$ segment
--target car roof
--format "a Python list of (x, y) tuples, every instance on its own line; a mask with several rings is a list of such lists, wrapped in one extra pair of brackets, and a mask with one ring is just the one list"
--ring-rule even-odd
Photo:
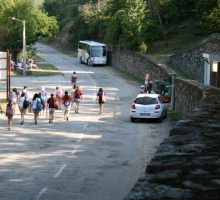
[(148, 94), (138, 94), (136, 98), (145, 97), (157, 98), (158, 96), (162, 96), (160, 94), (150, 93)]

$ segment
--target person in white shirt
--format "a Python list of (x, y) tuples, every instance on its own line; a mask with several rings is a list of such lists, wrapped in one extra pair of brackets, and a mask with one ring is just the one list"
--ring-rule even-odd
[(19, 108), (21, 115), (21, 123), (19, 124), (23, 125), (24, 123), (24, 116), (26, 112), (27, 108), (23, 108), (24, 101), (26, 97), (25, 98), (25, 93), (23, 92), (20, 97), (19, 102)]

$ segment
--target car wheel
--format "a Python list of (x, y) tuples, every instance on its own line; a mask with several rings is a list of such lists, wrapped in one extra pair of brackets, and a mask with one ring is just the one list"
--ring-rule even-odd
[(161, 113), (161, 115), (158, 119), (158, 122), (161, 123), (162, 123), (163, 118), (162, 115)]
[(135, 118), (132, 117), (130, 118), (131, 122), (135, 122)]
[(165, 118), (167, 118), (167, 109), (164, 117)]

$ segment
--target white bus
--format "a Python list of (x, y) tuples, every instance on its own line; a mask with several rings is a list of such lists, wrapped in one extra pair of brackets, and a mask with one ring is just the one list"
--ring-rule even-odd
[(93, 64), (96, 65), (105, 65), (107, 61), (107, 56), (106, 45), (101, 43), (87, 40), (83, 40), (85, 41), (79, 41), (78, 46), (78, 59), (81, 63), (85, 63), (88, 64), (89, 57), (92, 56), (93, 56)]

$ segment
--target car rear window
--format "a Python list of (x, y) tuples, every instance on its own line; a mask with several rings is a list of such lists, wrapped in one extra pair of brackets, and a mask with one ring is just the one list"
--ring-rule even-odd
[(157, 104), (157, 99), (156, 98), (146, 97), (140, 97), (142, 98), (137, 98), (135, 101), (136, 104), (149, 105), (153, 104)]

